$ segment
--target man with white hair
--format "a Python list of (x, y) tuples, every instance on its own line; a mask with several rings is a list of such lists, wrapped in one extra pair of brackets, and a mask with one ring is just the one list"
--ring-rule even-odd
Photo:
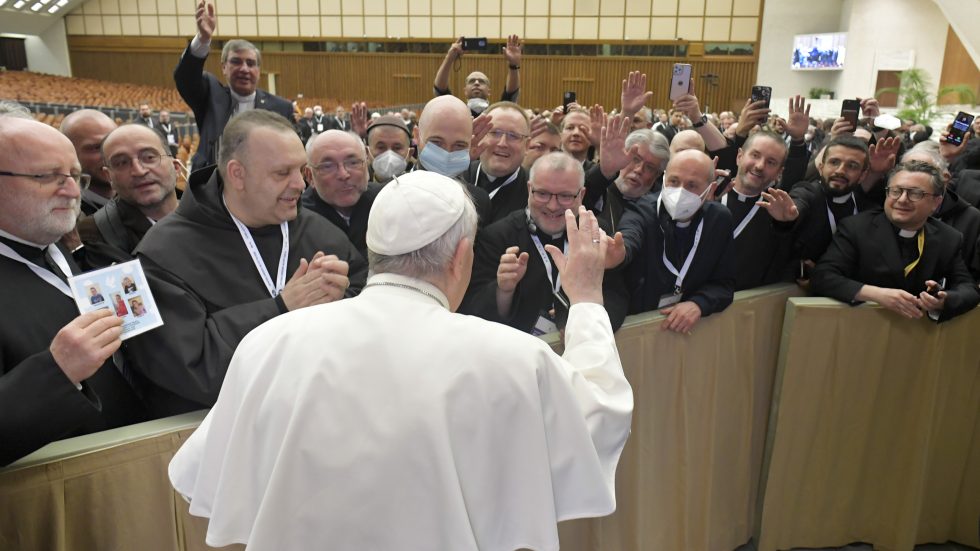
[(190, 514), (209, 518), (206, 542), (213, 547), (242, 542), (251, 550), (299, 550), (328, 544), (335, 549), (468, 550), (558, 549), (557, 521), (605, 515), (615, 510), (615, 469), (629, 430), (633, 404), (631, 388), (623, 373), (609, 321), (600, 303), (606, 242), (592, 213), (579, 209), (578, 224), (570, 210), (561, 215), (569, 241), (567, 252), (549, 248), (571, 304), (563, 356), (559, 357), (542, 341), (499, 324), (455, 313), (469, 282), (477, 223), (474, 206), (457, 181), (417, 170), (385, 185), (371, 211), (367, 240), (372, 275), (362, 294), (353, 299), (284, 315), (256, 329), (239, 345), (217, 404), (170, 462), (170, 478), (176, 490), (190, 500)]
[(82, 191), (87, 183), (71, 142), (52, 127), (32, 120), (6, 116), (0, 118), (0, 150), (5, 152), (0, 171), (0, 302), (4, 314), (0, 319), (0, 442), (0, 466), (5, 465), (53, 441), (133, 423), (145, 419), (135, 393), (109, 358), (119, 348), (122, 320), (107, 309), (80, 315), (66, 278), (80, 272), (68, 250), (57, 241), (75, 226)]

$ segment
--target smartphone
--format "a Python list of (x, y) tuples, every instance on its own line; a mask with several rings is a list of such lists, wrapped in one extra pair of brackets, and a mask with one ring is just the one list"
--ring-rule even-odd
[(964, 136), (969, 130), (974, 119), (974, 116), (968, 113), (960, 111), (957, 115), (947, 136), (946, 141), (951, 144), (960, 145), (963, 143)]
[(771, 87), (765, 86), (753, 86), (751, 93), (751, 102), (753, 103), (764, 100), (766, 108), (770, 107), (771, 91)]
[(856, 130), (858, 125), (858, 118), (860, 111), (860, 102), (855, 99), (844, 99), (842, 105), (841, 116), (851, 124), (851, 131)]
[(479, 50), (485, 50), (487, 46), (487, 40), (485, 37), (469, 38), (463, 37), (462, 48), (464, 51)]
[(689, 64), (679, 64), (674, 64), (673, 69), (670, 88), (669, 99), (675, 101), (688, 94), (690, 90), (690, 83), (692, 72), (692, 66)]
[(939, 298), (938, 294), (941, 291), (945, 291), (946, 278), (943, 278), (937, 282), (937, 285), (927, 287), (927, 293), (935, 298)]
[(568, 108), (569, 104), (577, 102), (577, 97), (576, 92), (572, 91), (565, 91), (563, 94), (563, 111), (566, 115), (568, 112)]

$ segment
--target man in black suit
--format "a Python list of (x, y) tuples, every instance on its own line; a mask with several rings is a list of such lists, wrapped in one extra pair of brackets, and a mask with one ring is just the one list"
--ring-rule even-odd
[(688, 334), (700, 318), (724, 310), (732, 302), (736, 278), (732, 216), (724, 206), (704, 198), (715, 195), (714, 164), (705, 153), (689, 149), (672, 156), (666, 167), (663, 190), (658, 194), (645, 196), (635, 203), (635, 208), (626, 211), (619, 228), (623, 236), (624, 246), (614, 248), (614, 255), (630, 264), (626, 270), (627, 286), (631, 293), (630, 314), (658, 309), (667, 316), (662, 328)]
[(256, 88), (260, 74), (261, 55), (257, 48), (248, 41), (237, 39), (226, 42), (222, 50), (221, 59), (222, 72), (229, 86), (222, 85), (214, 75), (204, 71), (204, 66), (216, 24), (214, 6), (202, 0), (198, 5), (196, 13), (197, 33), (183, 54), (174, 72), (174, 79), (178, 92), (194, 113), (200, 136), (200, 144), (192, 160), (192, 167), (196, 169), (216, 163), (220, 137), (229, 119), (236, 113), (252, 109), (265, 109), (278, 113), (292, 123), (293, 119), (293, 107), (289, 101)]
[(146, 102), (139, 105), (139, 115), (133, 122), (146, 126), (152, 129), (156, 128), (158, 123), (153, 120), (151, 107)]
[(484, 113), (490, 116), (493, 127), (484, 140), (484, 148), (478, 160), (473, 161), (467, 171), (463, 173), (463, 179), (487, 192), (491, 202), (491, 217), (487, 224), (500, 220), (515, 210), (523, 210), (527, 205), (528, 196), (527, 191), (528, 174), (522, 166), (530, 132), (530, 123), (526, 114), (519, 105), (509, 102), (499, 102), (488, 107)]
[(335, 114), (328, 121), (328, 129), (347, 131), (351, 130), (351, 123), (349, 119), (346, 115), (345, 109), (342, 105), (338, 105), (335, 109)]
[(5, 465), (53, 441), (138, 422), (145, 418), (135, 393), (109, 359), (120, 346), (122, 320), (107, 309), (80, 315), (66, 280), (68, 276), (80, 273), (68, 250), (58, 243), (60, 237), (74, 228), (83, 184), (80, 165), (71, 142), (56, 130), (34, 120), (0, 117), (0, 149), (6, 153), (0, 171), (0, 309), (5, 313), (0, 319), (0, 442), (0, 465)]
[[(567, 250), (565, 211), (577, 212), (584, 194), (584, 173), (579, 162), (566, 153), (557, 152), (540, 157), (532, 168), (530, 178), (524, 189), (528, 193), (527, 208), (515, 211), (487, 227), (478, 235), (474, 250), (473, 275), (460, 312), (499, 322), (532, 334), (547, 334), (563, 328), (567, 318), (568, 300), (561, 288), (561, 279), (544, 247), (549, 244)], [(607, 270), (603, 278), (603, 302), (614, 330), (622, 324), (626, 314), (628, 298), (618, 270)]]
[(158, 127), (157, 128), (163, 135), (171, 155), (176, 157), (181, 139), (180, 133), (176, 125), (171, 120), (169, 111), (161, 110), (159, 113)]
[(854, 304), (870, 300), (907, 318), (920, 318), (925, 313), (937, 321), (944, 321), (974, 308), (980, 301), (980, 294), (962, 258), (963, 234), (930, 217), (942, 203), (944, 184), (938, 171), (928, 163), (912, 161), (897, 166), (888, 179), (884, 209), (861, 213), (842, 221), (832, 243), (815, 268), (810, 286), (814, 293)]

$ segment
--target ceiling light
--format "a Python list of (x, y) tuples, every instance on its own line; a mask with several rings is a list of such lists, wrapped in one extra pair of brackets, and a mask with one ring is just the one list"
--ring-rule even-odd
[(40, 3), (43, 5), (47, 5), (51, 0), (40, 0)]
[(6, 4), (7, 0), (0, 0), (0, 7), (1, 7)]
[(18, 0), (13, 6), (13, 8), (18, 9), (19, 9), (25, 5), (26, 4), (25, 0)]
[(51, 14), (55, 13), (56, 12), (61, 8), (55, 4), (48, 9), (48, 13)]
[(39, 2), (31, 6), (31, 10), (35, 12), (36, 12), (42, 8), (44, 6)]
[(68, 0), (60, 0), (56, 3), (60, 7), (64, 7), (68, 2)]

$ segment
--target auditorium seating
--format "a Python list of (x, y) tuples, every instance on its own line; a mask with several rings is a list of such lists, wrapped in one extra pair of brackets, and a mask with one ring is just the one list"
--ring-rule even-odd
[(180, 112), (188, 112), (189, 108), (180, 97), (175, 88), (166, 88), (153, 86), (119, 83), (82, 78), (66, 77), (23, 71), (2, 71), (0, 75), (0, 98), (26, 102), (59, 103), (90, 106), (116, 106), (137, 109), (141, 103), (149, 103), (154, 110), (163, 109)]

